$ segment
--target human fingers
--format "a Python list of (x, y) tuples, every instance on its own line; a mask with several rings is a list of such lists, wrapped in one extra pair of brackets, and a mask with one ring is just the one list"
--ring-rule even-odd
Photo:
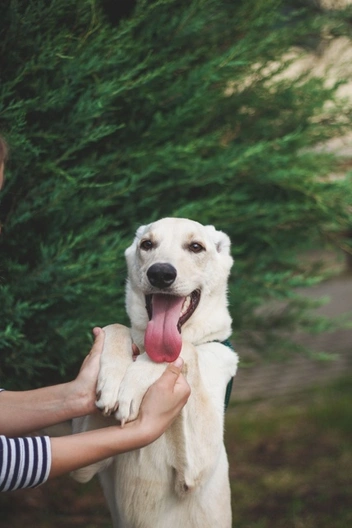
[(147, 426), (153, 433), (155, 439), (166, 430), (177, 416), (189, 398), (191, 390), (181, 371), (184, 362), (180, 359), (173, 363), (169, 364), (162, 375), (149, 388), (143, 399), (139, 415), (139, 421), (143, 424), (147, 424)]
[(92, 331), (93, 334), (95, 339), (94, 340), (93, 346), (91, 352), (101, 348), (102, 349), (105, 337), (105, 333), (103, 329), (99, 327), (94, 327)]
[(95, 338), (92, 346), (90, 351), (84, 360), (81, 366), (80, 373), (88, 371), (88, 369), (91, 369), (91, 366), (94, 365), (94, 370), (97, 370), (96, 375), (98, 371), (99, 365), (100, 356), (102, 352), (104, 344), (105, 334), (104, 330), (99, 327), (94, 327), (92, 332)]
[(102, 352), (104, 344), (105, 337), (105, 333), (103, 329), (99, 327), (94, 327), (92, 331), (92, 332), (94, 336), (94, 342), (88, 356), (93, 356), (100, 355)]
[(138, 347), (135, 343), (132, 343), (132, 358), (134, 362), (140, 354), (140, 351)]
[(178, 357), (175, 361), (169, 364), (168, 365), (161, 378), (173, 380), (175, 384), (177, 380), (181, 373), (183, 366), (184, 363), (182, 358)]
[(159, 379), (160, 384), (164, 385), (168, 389), (175, 393), (177, 392), (182, 400), (187, 401), (190, 394), (191, 390), (186, 380), (182, 374), (182, 370), (184, 363), (182, 358), (178, 357), (173, 363), (170, 363), (162, 375)]
[(83, 362), (76, 378), (71, 383), (71, 389), (76, 406), (79, 410), (77, 415), (91, 414), (96, 411), (95, 400), (96, 385), (100, 366), (100, 357), (103, 349), (105, 334), (104, 330), (99, 327), (93, 328), (94, 342), (89, 353), (85, 358)]

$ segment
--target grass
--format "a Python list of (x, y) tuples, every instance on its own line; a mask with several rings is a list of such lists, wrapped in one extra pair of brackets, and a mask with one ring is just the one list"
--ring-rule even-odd
[(326, 388), (313, 390), (293, 399), (268, 402), (253, 402), (249, 404), (232, 404), (226, 419), (226, 442), (230, 463), (233, 512), (233, 528), (347, 528), (352, 525), (352, 381), (344, 380)]

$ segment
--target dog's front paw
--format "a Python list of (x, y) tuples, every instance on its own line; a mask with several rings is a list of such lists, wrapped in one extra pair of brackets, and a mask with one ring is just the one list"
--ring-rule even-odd
[(99, 376), (97, 387), (96, 400), (96, 404), (97, 408), (101, 410), (104, 416), (109, 416), (117, 411), (118, 405), (118, 398), (119, 384), (120, 380), (117, 380), (116, 377), (109, 377)]
[(122, 425), (127, 422), (135, 420), (137, 418), (143, 398), (149, 388), (161, 375), (165, 369), (165, 364), (158, 364), (151, 362), (147, 355), (143, 354), (137, 358), (136, 362), (130, 365), (121, 383), (117, 398), (118, 402), (118, 408), (114, 416), (120, 421)]
[(106, 417), (112, 414), (116, 411), (118, 404), (118, 393), (120, 384), (129, 366), (132, 362), (132, 342), (129, 329), (121, 325), (113, 324), (104, 328), (105, 334), (104, 348), (102, 354), (100, 364), (100, 370), (97, 383), (96, 396), (96, 405)]
[(139, 413), (140, 406), (144, 395), (147, 390), (147, 388), (143, 391), (130, 390), (122, 388), (124, 389), (120, 389), (118, 397), (118, 408), (115, 413), (116, 419), (121, 422), (121, 425), (136, 419)]

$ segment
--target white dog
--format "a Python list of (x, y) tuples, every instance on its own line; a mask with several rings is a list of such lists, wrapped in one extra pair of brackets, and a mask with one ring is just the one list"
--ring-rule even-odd
[[(159, 439), (145, 448), (127, 453), (74, 472), (74, 478), (83, 482), (87, 481), (98, 471), (111, 513), (114, 528), (231, 528), (231, 506), (227, 456), (223, 442), (224, 404), (227, 385), (235, 374), (237, 366), (237, 355), (223, 343), (231, 334), (231, 320), (227, 307), (227, 281), (232, 263), (229, 237), (212, 226), (205, 226), (187, 219), (165, 218), (149, 225), (140, 227), (133, 243), (125, 252), (128, 268), (126, 304), (131, 323), (131, 330), (118, 324), (105, 327), (106, 336), (97, 389), (100, 396), (97, 404), (107, 415), (117, 410), (115, 417), (123, 423), (136, 418), (142, 398), (149, 387), (165, 370), (166, 363), (176, 359), (180, 353), (184, 361), (185, 374), (192, 390), (190, 398), (177, 419)], [(106, 419), (100, 416), (92, 416), (74, 421), (74, 432), (101, 427)], [(131, 355), (132, 340), (143, 352), (133, 363)]]

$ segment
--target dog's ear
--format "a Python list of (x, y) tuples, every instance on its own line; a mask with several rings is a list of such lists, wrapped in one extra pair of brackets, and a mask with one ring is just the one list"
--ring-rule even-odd
[(214, 226), (210, 225), (209, 225), (205, 227), (211, 239), (214, 243), (216, 247), (217, 252), (223, 254), (230, 255), (231, 242), (229, 237), (224, 232), (216, 230)]
[(149, 225), (143, 225), (139, 227), (138, 228), (135, 235), (135, 241), (139, 241), (140, 240), (147, 229), (148, 227), (149, 229)]
[(148, 226), (143, 225), (138, 228), (136, 232), (135, 237), (132, 243), (125, 251), (125, 257), (128, 258), (130, 254), (134, 254), (137, 248), (137, 246), (145, 231)]

